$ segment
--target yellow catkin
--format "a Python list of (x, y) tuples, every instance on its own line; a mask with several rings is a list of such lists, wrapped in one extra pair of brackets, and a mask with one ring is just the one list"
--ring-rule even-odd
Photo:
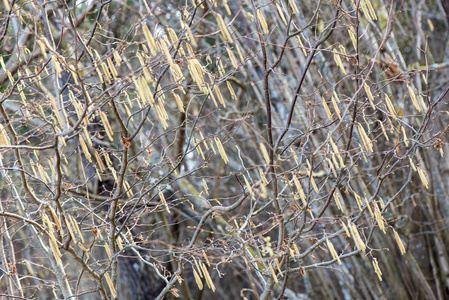
[(103, 75), (100, 70), (100, 69), (94, 60), (95, 71), (97, 72), (98, 78), (99, 78), (101, 83), (104, 83), (104, 80)]
[(232, 38), (225, 24), (221, 15), (217, 13), (216, 17), (217, 21), (217, 25), (218, 24), (223, 36), (225, 41), (227, 41), (231, 43), (233, 42)]
[(129, 183), (126, 181), (124, 181), (124, 186), (126, 190), (126, 192), (129, 198), (130, 198), (135, 195), (134, 194), (131, 189)]
[(51, 222), (46, 214), (43, 214), (42, 217), (43, 222), (46, 227), (47, 227), (48, 231), (50, 247), (51, 247), (53, 255), (58, 265), (62, 264), (62, 254), (60, 253), (58, 244), (54, 235), (54, 223)]
[(377, 17), (374, 9), (370, 1), (371, 0), (364, 0), (364, 1), (366, 4), (368, 8), (369, 14), (370, 12), (371, 17), (373, 20), (377, 20)]
[(56, 56), (54, 54), (52, 57), (52, 61), (54, 65), (55, 71), (57, 75), (60, 78), (61, 77), (62, 69), (58, 60)]
[[(172, 28), (168, 28), (168, 31), (170, 39), (173, 45), (174, 44), (177, 42), (178, 38), (175, 32)], [(185, 24), (182, 25), (184, 25), (183, 28), (185, 28)]]
[(148, 0), (143, 0), (144, 3), (146, 8), (149, 15), (152, 16), (153, 15), (150, 8), (149, 7), (147, 1), (150, 1)]
[(385, 96), (385, 100), (387, 107), (387, 108), (394, 120), (396, 120), (397, 116), (396, 110), (395, 109), (388, 95), (386, 93)]
[(226, 107), (226, 105), (223, 98), (218, 86), (216, 84), (214, 87), (215, 92), (220, 103), (221, 105), (222, 103), (223, 107)]
[(3, 146), (9, 146), (11, 145), (10, 140), (4, 127), (0, 123), (0, 145)]
[(201, 139), (202, 140), (204, 145), (207, 150), (209, 150), (209, 146), (207, 144), (202, 132), (200, 130), (199, 132)]
[(351, 237), (351, 235), (345, 223), (343, 221), (341, 224), (347, 236), (347, 237)]
[(334, 109), (339, 119), (343, 118), (341, 117), (341, 113), (337, 103), (338, 97), (336, 100), (334, 96), (332, 96), (331, 99)]
[(423, 184), (426, 188), (427, 190), (429, 187), (429, 183), (427, 179), (425, 171), (419, 166), (418, 165), (417, 169), (419, 176)]
[(107, 135), (110, 141), (113, 141), (113, 131), (110, 124), (108, 120), (107, 114), (104, 112), (100, 111), (99, 114), (102, 121)]
[(152, 56), (155, 56), (157, 51), (157, 46), (151, 32), (145, 23), (143, 23), (142, 26), (143, 32), (147, 41)]
[(380, 196), (379, 198), (379, 204), (381, 209), (384, 209), (385, 208), (385, 204), (382, 198)]
[(183, 103), (179, 95), (175, 93), (173, 94), (177, 104), (179, 111), (183, 113), (185, 112)]
[(361, 138), (364, 144), (364, 145), (369, 152), (373, 152), (373, 144), (371, 140), (369, 138), (365, 130), (361, 124), (359, 124), (359, 127), (358, 127)]
[(372, 22), (373, 20), (368, 8), (367, 7), (366, 2), (365, 0), (361, 0), (359, 7), (360, 7), (368, 21)]
[(206, 195), (209, 195), (209, 191), (207, 183), (203, 177), (202, 181), (204, 190)]
[(106, 57), (108, 58), (106, 59), (110, 70), (111, 70), (112, 74), (115, 80), (116, 78), (117, 80), (118, 74), (118, 73), (113, 63), (111, 58), (110, 57)]
[(422, 96), (419, 94), (418, 93), (418, 97), (419, 103), (423, 110), (427, 110), (427, 107)]
[(296, 164), (298, 165), (299, 163), (298, 159), (294, 150), (292, 149), (291, 148), (292, 155)]
[(105, 246), (104, 244), (105, 248), (108, 258), (111, 259), (111, 252), (109, 247), (106, 243)]
[(142, 54), (138, 51), (137, 50), (136, 55), (139, 61), (141, 66), (144, 66), (145, 64), (144, 58), (143, 58)]
[[(171, 66), (170, 65), (170, 69), (174, 79), (176, 83), (180, 83), (181, 82), (185, 79), (183, 75), (182, 71), (179, 65), (175, 64)], [(163, 99), (165, 97), (163, 93), (162, 96)]]
[[(340, 164), (340, 167), (343, 168), (345, 167), (344, 161), (337, 146), (334, 142), (331, 136), (329, 139), (331, 146), (333, 150), (333, 151), (339, 160)], [(338, 167), (338, 164), (337, 165)]]
[(282, 274), (281, 266), (280, 266), (278, 258), (274, 258), (276, 259), (274, 260), (278, 271), (282, 278), (283, 276), (284, 278), (283, 272)]
[(349, 61), (349, 57), (347, 57), (347, 55), (345, 47), (343, 45), (339, 44), (339, 49), (340, 51), (344, 56), (347, 61)]
[(6, 10), (9, 11), (11, 10), (11, 6), (10, 5), (9, 0), (3, 0)]
[(260, 148), (262, 152), (262, 154), (265, 160), (268, 165), (270, 164), (270, 158), (267, 150), (264, 144), (262, 143), (260, 143)]
[(59, 123), (61, 128), (63, 128), (63, 124), (61, 116), (58, 108), (56, 104), (55, 100), (53, 96), (51, 96), (49, 97), (51, 105), (56, 116), (56, 118), (58, 122)]
[(342, 208), (339, 198), (340, 196), (336, 191), (333, 196), (334, 196), (334, 199), (336, 203), (337, 207), (340, 211), (344, 212), (343, 206)]
[(232, 99), (237, 100), (236, 94), (235, 93), (230, 82), (229, 81), (225, 82), (227, 83), (227, 86), (232, 98)]
[(165, 131), (166, 128), (167, 130), (168, 125), (165, 119), (165, 117), (159, 105), (157, 105), (155, 106), (157, 115)]
[(199, 277), (204, 278), (203, 273), (202, 275), (202, 270), (199, 263), (198, 262), (195, 258), (194, 256), (193, 259), (196, 267), (198, 270)]
[(298, 191), (300, 197), (305, 208), (306, 206), (307, 208), (307, 198), (301, 185), (299, 180), (296, 175), (293, 175), (293, 180), (296, 187)]
[(72, 75), (72, 79), (73, 78), (76, 85), (79, 85), (78, 78), (75, 68), (71, 63), (69, 66), (69, 69)]
[(364, 149), (362, 145), (358, 144), (360, 148), (363, 158), (366, 164), (367, 162), (368, 164), (367, 158), (365, 154), (365, 153)]
[(55, 211), (51, 205), (48, 206), (48, 207), (52, 216), (54, 221), (55, 221), (56, 226), (63, 235), (64, 232), (59, 219)]
[(243, 177), (249, 193), (254, 200), (255, 200), (255, 196), (251, 186), (247, 179), (245, 175), (243, 173)]
[(375, 217), (373, 212), (371, 208), (371, 206), (369, 202), (367, 197), (364, 197), (364, 201), (372, 218), (374, 218)]
[(300, 252), (298, 247), (294, 242), (293, 245), (295, 255), (300, 255)]
[(150, 105), (154, 105), (155, 101), (154, 100), (153, 93), (150, 89), (149, 85), (146, 83), (145, 79), (141, 77), (139, 81), (140, 85), (140, 89), (142, 90), (143, 96), (143, 100), (150, 104)]
[(378, 204), (376, 203), (374, 203), (374, 212), (375, 218), (378, 224), (380, 229), (381, 229), (384, 234), (386, 234), (385, 226), (383, 217), (379, 208)]
[(88, 146), (92, 148), (93, 146), (92, 141), (91, 141), (89, 133), (86, 126), (84, 128), (83, 126), (83, 131), (86, 138), (86, 143), (87, 141)]
[[(111, 81), (112, 83), (111, 79), (111, 75), (110, 74), (107, 66), (106, 63), (102, 62), (101, 61), (100, 65), (103, 72), (104, 76), (110, 85)], [(101, 58), (97, 51), (95, 50), (94, 51), (96, 54), (99, 61)]]
[(238, 65), (234, 55), (230, 49), (228, 48), (227, 47), (227, 52), (232, 64), (234, 68), (238, 68)]
[(341, 262), (340, 258), (337, 253), (332, 243), (331, 243), (329, 239), (325, 240), (327, 241), (327, 245), (330, 253), (333, 259), (337, 260), (337, 261), (341, 266)]
[(267, 186), (269, 183), (267, 180), (265, 175), (263, 171), (259, 168), (258, 171), (259, 169), (260, 178), (261, 178), (264, 185)]
[(105, 278), (112, 295), (113, 295), (114, 299), (115, 298), (117, 294), (112, 282), (108, 273), (105, 273), (104, 276)]
[(202, 150), (200, 141), (195, 138), (193, 138), (196, 149), (198, 153), (203, 159), (204, 161), (205, 159), (205, 158), (204, 154)]
[(164, 195), (162, 192), (162, 191), (159, 190), (159, 196), (161, 201), (165, 207), (166, 211), (169, 213), (170, 213), (170, 211)]
[(291, 257), (291, 258), (295, 260), (295, 254), (293, 249), (291, 248), (289, 248), (289, 253)]
[(23, 103), (26, 105), (26, 97), (23, 91), (23, 88), (19, 93)]
[(361, 198), (358, 194), (354, 193), (354, 196), (358, 205), (359, 209), (362, 210), (362, 207), (363, 205), (361, 201)]
[[(5, 73), (7, 70), (5, 65), (4, 60), (2, 56), (0, 56), (0, 65), (2, 68)], [(28, 69), (26, 69), (28, 75), (29, 70), (28, 72)], [(45, 53), (44, 51), (43, 53)], [(39, 41), (38, 42), (39, 44)], [(44, 50), (45, 52), (45, 49)]]
[(421, 112), (421, 108), (416, 98), (416, 96), (412, 88), (408, 85), (407, 86), (410, 96), (411, 99), (413, 104), (418, 112)]
[(402, 125), (401, 127), (401, 129), (403, 136), (403, 141), (405, 145), (406, 146), (408, 147), (409, 146), (408, 139), (406, 134), (405, 129)]
[(355, 29), (353, 27), (349, 27), (348, 32), (350, 37), (353, 44), (354, 49), (357, 49), (357, 42)]
[(42, 179), (44, 183), (48, 184), (51, 181), (48, 175), (44, 170), (42, 165), (38, 163), (37, 166), (38, 171), (41, 179)]
[(305, 57), (309, 56), (308, 55), (308, 53), (305, 46), (303, 44), (300, 36), (295, 36), (295, 38), (297, 42)]
[(351, 234), (355, 243), (357, 247), (360, 251), (364, 251), (366, 250), (366, 246), (361, 238), (358, 230), (355, 224), (351, 222), (350, 227)]
[(337, 174), (333, 163), (332, 162), (329, 158), (326, 158), (326, 162), (327, 162), (334, 176), (337, 177)]
[(287, 22), (283, 12), (282, 9), (278, 3), (276, 3), (276, 6), (279, 14), (281, 18), (285, 25), (287, 25)]
[(35, 273), (31, 265), (30, 261), (26, 260), (23, 260), (24, 264), (25, 263), (27, 270), (29, 274), (34, 275)]
[(382, 281), (382, 273), (379, 267), (378, 262), (376, 258), (373, 258), (373, 263), (374, 269), (375, 271), (378, 276), (379, 280)]
[(121, 251), (123, 248), (123, 244), (122, 239), (119, 235), (119, 238), (118, 236), (116, 240), (119, 250)]
[(332, 120), (332, 115), (326, 102), (324, 98), (322, 98), (323, 106), (327, 116), (329, 120)]
[(194, 36), (189, 26), (187, 25), (185, 25), (185, 27), (187, 31), (190, 42), (191, 43), (193, 47), (197, 48), (197, 44), (195, 40)]
[[(427, 21), (429, 28), (431, 31), (432, 33), (434, 30), (434, 26), (431, 20), (429, 19), (427, 19)], [(427, 82), (426, 83), (427, 85)]]
[(8, 71), (7, 70), (7, 74), (11, 84), (14, 85), (14, 81), (15, 82), (13, 77), (11, 73)]
[(386, 130), (382, 121), (380, 120), (378, 120), (379, 123), (381, 127), (382, 132), (385, 137), (388, 142), (389, 140), (389, 138), (387, 134)]
[(218, 138), (215, 137), (215, 141), (219, 152), (223, 160), (226, 164), (230, 161), (229, 160), (227, 156), (225, 151), (221, 142)]
[(263, 14), (261, 10), (259, 10), (261, 9), (257, 10), (257, 15), (261, 26), (265, 34), (268, 34), (269, 32), (268, 26), (265, 19)]
[(406, 251), (401, 239), (396, 231), (392, 228), (394, 235), (396, 241), (400, 250), (400, 251), (403, 256), (406, 252)]
[(333, 91), (333, 95), (337, 103), (340, 103), (341, 102), (336, 91), (334, 89)]
[(246, 12), (248, 19), (252, 22), (254, 22), (254, 18), (255, 19), (253, 14), (249, 13), (251, 12)]
[(119, 66), (120, 67), (122, 60), (118, 51), (114, 51), (113, 54), (115, 60), (117, 64), (117, 66)]
[(268, 265), (270, 270), (271, 276), (272, 274), (273, 279), (276, 284), (279, 282), (277, 278), (277, 276), (270, 262)]
[(85, 156), (88, 161), (92, 162), (91, 157), (91, 156), (88, 149), (86, 144), (82, 136), (83, 135), (79, 135), (79, 139), (83, 152)]
[(312, 185), (314, 189), (317, 194), (319, 193), (319, 190), (317, 186), (313, 177), (312, 175), (310, 178), (310, 182)]
[(201, 265), (202, 270), (208, 286), (214, 293), (216, 289), (214, 285), (212, 280), (211, 279), (210, 275), (206, 267), (203, 263), (200, 263)]
[(69, 218), (73, 227), (76, 231), (80, 237), (81, 240), (84, 244), (84, 239), (80, 229), (76, 220), (72, 215), (69, 215)]
[(236, 43), (236, 45), (235, 45), (240, 59), (243, 65), (245, 64), (245, 60), (240, 49), (239, 45)]
[(161, 100), (160, 98), (158, 101), (158, 104), (160, 108), (162, 115), (165, 120), (168, 120), (169, 118), (162, 101)]
[(89, 104), (93, 103), (92, 102), (91, 98), (88, 92), (87, 91), (85, 92), (86, 98), (87, 101), (85, 101)]
[(65, 219), (67, 219), (66, 223), (68, 231), (74, 242), (75, 240), (76, 242), (75, 233), (73, 230), (73, 226), (71, 225), (72, 223), (72, 218), (69, 217), (71, 217), (70, 214), (68, 218)]
[(217, 63), (218, 69), (220, 76), (224, 76), (226, 71), (224, 67), (221, 59), (217, 59)]
[(193, 272), (195, 280), (200, 291), (201, 290), (203, 289), (203, 284), (200, 277), (196, 271), (197, 270), (193, 269)]
[(266, 199), (268, 195), (266, 186), (262, 184), (263, 185), (260, 185), (261, 192), (260, 196), (264, 199)]
[(112, 161), (111, 161), (108, 153), (106, 152), (104, 152), (103, 155), (107, 164), (108, 168), (112, 167)]
[(374, 99), (369, 86), (365, 83), (364, 86), (365, 91), (368, 97), (370, 104), (373, 110), (374, 108), (375, 110)]
[(293, 13), (295, 14), (299, 14), (299, 11), (296, 5), (295, 0), (290, 0), (288, 1)]
[(97, 164), (99, 167), (101, 172), (103, 173), (105, 171), (105, 167), (101, 158), (97, 151), (94, 148), (94, 153), (96, 160)]
[(333, 51), (334, 61), (335, 61), (337, 66), (340, 68), (344, 75), (348, 75), (347, 74), (344, 67), (340, 57), (340, 55), (335, 48)]
[(209, 94), (212, 100), (213, 100), (215, 107), (218, 107), (218, 105), (215, 99), (215, 97), (211, 90), (210, 91), (210, 87), (206, 84), (208, 92), (207, 91), (208, 96)]

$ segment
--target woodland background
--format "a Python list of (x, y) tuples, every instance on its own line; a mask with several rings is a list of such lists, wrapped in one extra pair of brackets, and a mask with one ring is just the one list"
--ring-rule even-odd
[(449, 171), (447, 133), (449, 126), (449, 43), (449, 0), (287, 0), (85, 1), (2, 0), (0, 7), (0, 299), (449, 299), (449, 257), (448, 253)]

